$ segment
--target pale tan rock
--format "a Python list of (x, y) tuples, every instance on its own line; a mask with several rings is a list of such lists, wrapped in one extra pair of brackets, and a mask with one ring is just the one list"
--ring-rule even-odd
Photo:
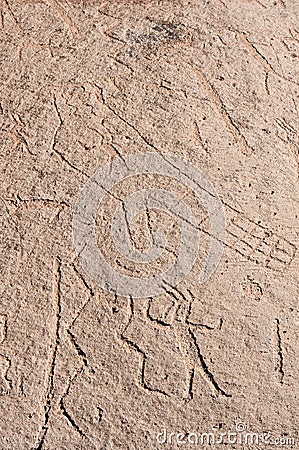
[[(0, 239), (0, 448), (4, 450), (38, 450), (196, 448), (192, 442), (209, 432), (218, 442), (213, 448), (270, 448), (261, 436), (269, 431), (270, 440), (281, 439), (276, 448), (298, 448), (298, 329), (299, 319), (298, 296), (299, 56), (299, 5), (297, 0), (183, 0), (179, 1), (0, 0), (0, 164), (1, 168), (0, 209), (1, 230)], [(135, 191), (157, 189), (170, 192), (192, 211), (200, 237), (196, 263), (177, 285), (165, 284), (163, 293), (139, 298), (120, 295), (119, 284), (98, 286), (76, 253), (73, 218), (80, 193), (92, 175), (105, 167), (104, 181), (110, 180), (120, 160), (124, 167), (130, 164), (129, 156), (149, 153), (173, 155), (187, 162), (197, 175), (203, 172), (218, 194), (226, 219), (226, 236), (219, 244), (225, 248), (220, 263), (204, 284), (198, 280), (211, 251), (213, 213), (210, 217), (195, 191), (205, 194), (202, 185), (191, 189), (184, 177), (186, 166), (180, 161), (181, 181), (165, 176), (160, 165), (155, 174), (131, 176), (106, 192), (103, 202), (94, 217), (97, 243), (110, 267), (127, 277), (141, 280), (168, 271), (181, 252), (177, 209), (144, 208), (127, 229), (135, 251), (147, 252), (158, 239), (155, 229), (162, 229), (167, 239), (166, 247), (153, 263), (131, 261), (119, 251), (110, 230), (116, 207)], [(219, 442), (221, 433), (237, 433), (238, 442), (225, 445)], [(246, 432), (257, 434), (260, 441), (251, 446), (243, 441)]]

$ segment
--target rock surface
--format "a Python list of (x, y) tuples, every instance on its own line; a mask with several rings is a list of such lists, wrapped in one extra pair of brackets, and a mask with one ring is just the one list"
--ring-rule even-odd
[[(286, 448), (297, 448), (298, 432), (299, 308), (298, 304), (299, 94), (299, 0), (182, 0), (124, 1), (2, 0), (0, 4), (0, 140), (1, 185), (0, 190), (0, 293), (0, 448), (4, 450), (37, 450), (197, 448), (214, 448), (206, 441), (216, 439), (215, 448), (269, 448), (267, 439)], [(152, 296), (145, 288), (139, 297), (122, 294), (117, 280), (99, 283), (87, 272), (94, 262), (91, 257), (84, 267), (74, 247), (74, 214), (80, 193), (93, 174), (105, 167), (103, 182), (109, 184), (120, 162), (127, 175), (117, 184), (103, 191), (105, 196), (93, 218), (97, 243), (110, 267), (137, 283), (167, 271), (177, 259), (180, 251), (180, 204), (192, 211), (193, 228), (200, 236), (198, 248), (192, 241), (186, 254), (196, 248), (197, 260), (178, 283), (164, 283), (162, 292)], [(225, 249), (220, 262), (204, 283), (198, 280), (211, 251), (216, 211), (209, 215), (203, 201), (216, 198), (226, 218), (226, 236), (215, 240)], [(127, 224), (126, 237), (140, 258), (155, 245), (159, 257), (149, 262), (137, 262), (122, 253), (111, 235), (114, 212), (119, 205)], [(177, 178), (165, 175), (160, 164), (153, 168), (144, 163), (144, 173), (133, 174), (128, 155), (140, 155), (140, 162), (148, 153), (176, 155), (180, 164), (172, 169)], [(152, 203), (142, 207), (129, 224), (125, 200), (139, 190), (150, 193)], [(178, 201), (168, 208), (154, 204), (155, 190), (171, 192)], [(200, 173), (204, 184), (191, 185)], [(187, 163), (195, 173), (186, 179)], [(218, 196), (211, 193), (207, 179)], [(164, 231), (164, 241), (156, 231)]]

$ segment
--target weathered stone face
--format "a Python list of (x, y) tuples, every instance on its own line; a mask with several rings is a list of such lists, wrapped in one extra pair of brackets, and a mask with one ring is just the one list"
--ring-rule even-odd
[(299, 42), (298, 3), (294, 0), (197, 0), (157, 1), (0, 0), (0, 228), (0, 448), (4, 450), (146, 449), (187, 447), (227, 443), (240, 450), (251, 444), (264, 449), (269, 443), (296, 447), (298, 407), (298, 310)]

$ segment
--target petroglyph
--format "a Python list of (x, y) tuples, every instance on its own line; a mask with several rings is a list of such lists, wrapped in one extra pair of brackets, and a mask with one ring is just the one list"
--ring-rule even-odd
[[(165, 428), (168, 433), (227, 432), (242, 423), (249, 433), (269, 431), (273, 437), (297, 436), (298, 354), (298, 138), (299, 28), (296, 2), (290, 0), (132, 1), (76, 1), (48, 0), (37, 2), (0, 0), (1, 69), (0, 82), (0, 276), (0, 449), (53, 449), (157, 449), (157, 435)], [(82, 210), (78, 241), (72, 229), (74, 212), (78, 219), (78, 198)], [(94, 245), (75, 249), (74, 243), (88, 244), (92, 237)], [(94, 279), (90, 266), (100, 274), (110, 276)]]

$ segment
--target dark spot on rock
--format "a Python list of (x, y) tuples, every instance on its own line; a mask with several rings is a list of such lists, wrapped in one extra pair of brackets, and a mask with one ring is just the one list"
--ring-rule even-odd
[(125, 40), (130, 47), (131, 52), (136, 55), (141, 50), (147, 53), (154, 52), (160, 47), (167, 45), (173, 45), (180, 42), (186, 42), (189, 35), (184, 24), (173, 22), (168, 22), (164, 21), (158, 22), (148, 18), (149, 24), (141, 29), (134, 28), (126, 31), (125, 34)]

